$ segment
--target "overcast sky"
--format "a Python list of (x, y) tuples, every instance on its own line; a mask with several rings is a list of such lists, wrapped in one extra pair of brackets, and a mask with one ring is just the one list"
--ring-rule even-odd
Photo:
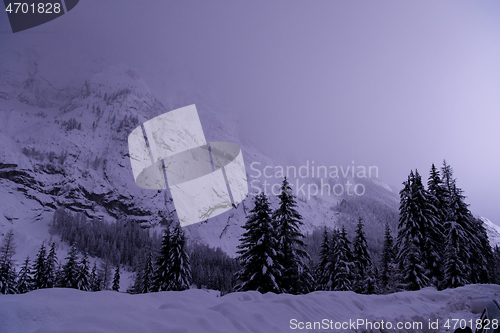
[(176, 88), (176, 82), (196, 80), (196, 89), (209, 92), (223, 101), (225, 112), (231, 112), (240, 121), (242, 138), (268, 154), (289, 163), (313, 160), (329, 165), (376, 165), (381, 179), (399, 188), (411, 169), (417, 168), (427, 178), (431, 163), (440, 164), (444, 158), (451, 164), (474, 212), (487, 217), (500, 225), (500, 153), (500, 0), (465, 1), (354, 1), (350, 0), (306, 1), (291, 0), (281, 1), (165, 1), (83, 0), (69, 13), (47, 24), (16, 34), (10, 33), (5, 12), (0, 14), (0, 50), (33, 46), (53, 62), (55, 79), (72, 81), (85, 60), (100, 59), (109, 64), (124, 63), (137, 68), (160, 99), (164, 92)]

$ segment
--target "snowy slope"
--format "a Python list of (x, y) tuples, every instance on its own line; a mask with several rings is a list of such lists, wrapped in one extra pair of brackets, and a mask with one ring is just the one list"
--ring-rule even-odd
[[(38, 290), (22, 295), (0, 295), (0, 332), (5, 333), (93, 332), (146, 333), (161, 332), (204, 333), (251, 333), (308, 332), (369, 332), (366, 322), (391, 323), (395, 329), (398, 322), (414, 325), (422, 324), (423, 329), (407, 330), (388, 329), (382, 330), (373, 328), (372, 332), (453, 332), (453, 321), (448, 322), (452, 325), (451, 331), (445, 328), (446, 321), (456, 319), (474, 320), (478, 319), (484, 306), (493, 299), (500, 299), (500, 285), (471, 285), (465, 287), (440, 291), (429, 288), (413, 292), (404, 292), (387, 295), (359, 295), (352, 292), (319, 292), (298, 296), (291, 295), (261, 294), (257, 292), (234, 293), (219, 297), (217, 292), (192, 289), (181, 292), (165, 292), (137, 295), (131, 295), (109, 291), (92, 293), (68, 289), (54, 289)], [(340, 324), (351, 321), (364, 320), (359, 327), (340, 329), (293, 329), (300, 322), (320, 322), (325, 320)], [(429, 320), (433, 322), (438, 321), (439, 329), (428, 329)]]
[(480, 220), (482, 220), (484, 224), (483, 224), (487, 232), (490, 243), (493, 246), (498, 245), (496, 246), (500, 246), (500, 226), (497, 225), (492, 222), (488, 219), (484, 217), (480, 217)]

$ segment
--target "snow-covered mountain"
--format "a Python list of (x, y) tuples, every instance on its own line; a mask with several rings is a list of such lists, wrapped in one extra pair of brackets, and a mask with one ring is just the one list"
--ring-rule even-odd
[[(262, 171), (265, 166), (275, 167), (283, 164), (261, 153), (257, 148), (244, 144), (238, 135), (238, 126), (220, 112), (222, 106), (191, 89), (163, 97), (164, 104), (155, 97), (137, 71), (124, 65), (114, 66), (90, 66), (81, 83), (58, 89), (43, 75), (42, 61), (34, 54), (2, 53), (0, 71), (0, 233), (13, 227), (18, 245), (18, 256), (33, 255), (42, 241), (49, 238), (48, 227), (54, 210), (61, 207), (113, 222), (119, 217), (126, 216), (145, 225), (158, 229), (161, 219), (170, 217), (172, 204), (165, 191), (140, 189), (134, 182), (128, 155), (127, 137), (133, 129), (151, 118), (177, 108), (196, 103), (207, 141), (221, 141), (237, 143), (242, 149), (249, 181), (256, 180), (256, 169)], [(384, 223), (389, 222), (395, 231), (397, 222), (398, 192), (378, 179), (355, 178), (347, 174), (341, 179), (327, 179), (330, 185), (349, 181), (363, 185), (367, 192), (361, 196), (314, 195), (307, 197), (299, 195), (299, 210), (304, 218), (304, 231), (310, 231), (321, 226), (345, 225), (351, 233), (359, 215), (363, 217), (368, 229), (368, 240), (375, 249), (381, 246)], [(222, 249), (234, 256), (245, 218), (251, 206), (251, 195), (236, 208), (209, 220), (185, 228), (191, 238)], [(299, 179), (301, 184), (322, 187), (321, 179), (311, 177), (311, 179)], [(280, 177), (271, 181), (279, 183)], [(276, 204), (275, 198), (271, 198), (271, 203)], [(255, 194), (255, 189), (251, 187), (250, 192)]]

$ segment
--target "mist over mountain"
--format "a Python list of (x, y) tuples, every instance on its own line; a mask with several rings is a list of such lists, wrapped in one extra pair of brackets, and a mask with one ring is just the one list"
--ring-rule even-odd
[[(251, 193), (238, 207), (211, 219), (184, 228), (190, 239), (222, 249), (234, 257), (253, 195), (265, 180), (271, 185), (283, 181), (278, 171), (288, 166), (264, 154), (256, 147), (248, 145), (238, 135), (239, 124), (229, 117), (223, 105), (188, 84), (162, 97), (162, 102), (154, 95), (138, 71), (125, 65), (110, 65), (90, 59), (80, 70), (81, 82), (61, 87), (44, 78), (44, 61), (34, 50), (21, 53), (1, 52), (0, 80), (0, 232), (4, 233), (12, 227), (18, 240), (18, 256), (33, 255), (42, 241), (50, 238), (48, 228), (55, 210), (62, 207), (74, 212), (82, 212), (88, 219), (97, 218), (113, 223), (119, 218), (125, 217), (153, 230), (161, 229), (161, 222), (172, 218), (173, 202), (164, 191), (140, 189), (134, 182), (128, 154), (127, 137), (132, 130), (151, 118), (186, 105), (196, 104), (207, 141), (224, 141), (236, 143), (242, 148)], [(351, 236), (359, 217), (364, 218), (369, 246), (376, 255), (380, 251), (385, 223), (389, 223), (394, 234), (397, 230), (399, 198), (398, 191), (374, 176), (360, 177), (354, 165), (338, 166), (338, 177), (330, 177), (331, 167), (325, 177), (314, 176), (290, 178), (290, 182), (297, 191), (299, 210), (304, 219), (303, 231), (309, 233), (318, 228), (332, 228), (344, 226)], [(304, 160), (296, 168), (312, 163), (304, 156), (297, 156), (297, 160)], [(362, 195), (351, 194), (357, 183)], [(348, 182), (352, 185), (350, 195), (344, 186)], [(331, 193), (342, 188), (342, 195)], [(271, 195), (271, 204), (276, 204), (276, 198)], [(495, 227), (490, 227), (489, 232), (494, 233)], [(330, 188), (330, 193), (321, 189)], [(273, 187), (268, 186), (269, 195)], [(316, 160), (316, 167), (322, 165)]]

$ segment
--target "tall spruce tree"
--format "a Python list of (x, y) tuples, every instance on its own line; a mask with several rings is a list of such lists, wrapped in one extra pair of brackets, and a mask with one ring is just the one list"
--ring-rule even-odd
[(172, 254), (171, 237), (171, 231), (169, 225), (164, 231), (161, 246), (156, 263), (156, 268), (154, 280), (154, 291), (163, 291), (168, 290), (170, 282), (170, 272), (172, 264), (171, 259)]
[(153, 256), (150, 251), (147, 256), (144, 264), (141, 270), (137, 273), (135, 282), (134, 287), (134, 293), (148, 293), (154, 291), (154, 272), (155, 270), (153, 264)]
[(235, 288), (238, 291), (243, 291), (254, 290), (264, 293), (270, 292), (279, 293), (283, 292), (283, 288), (279, 285), (283, 268), (278, 259), (278, 246), (272, 222), (268, 198), (264, 193), (261, 193), (253, 199), (254, 207), (250, 212), (244, 227), (245, 231), (240, 238), (240, 244), (237, 252), (239, 255), (237, 259), (241, 263), (242, 269), (236, 273), (238, 284)]
[(75, 242), (73, 243), (66, 259), (66, 262), (62, 268), (62, 276), (61, 287), (68, 288), (77, 288), (77, 280), (79, 273), (78, 253)]
[(51, 288), (55, 287), (56, 283), (57, 260), (57, 256), (55, 248), (55, 243), (53, 242), (50, 249), (46, 259), (46, 270), (45, 274), (47, 282), (47, 288)]
[(19, 294), (20, 293), (25, 293), (30, 291), (33, 290), (33, 283), (32, 278), (30, 274), (30, 260), (28, 255), (25, 260), (23, 265), (20, 270), (18, 276), (16, 288)]
[(88, 255), (89, 254), (85, 253), (80, 263), (78, 268), (78, 272), (76, 284), (77, 289), (85, 291), (87, 291), (91, 290), (90, 276), (89, 267)]
[(47, 278), (46, 271), (47, 273), (46, 260), (46, 250), (45, 245), (43, 242), (36, 257), (33, 267), (33, 289), (40, 289), (48, 287)]
[(312, 288), (314, 281), (309, 268), (305, 261), (310, 259), (305, 249), (304, 236), (299, 229), (303, 224), (302, 217), (298, 212), (295, 197), (289, 184), (285, 176), (278, 197), (280, 201), (278, 209), (273, 213), (273, 224), (278, 243), (279, 253), (278, 257), (280, 264), (283, 268), (283, 273), (280, 280), (280, 285), (286, 293), (298, 294), (308, 293)]
[(475, 243), (471, 250), (472, 254), (470, 264), (471, 268), (470, 273), (471, 271), (470, 279), (472, 283), (490, 283), (492, 279), (492, 269), (491, 264), (493, 257), (493, 253), (484, 224), (482, 220), (471, 217), (471, 221), (472, 229), (475, 233)]
[(425, 201), (424, 191), (418, 176), (411, 171), (407, 182), (403, 183), (404, 187), (400, 192), (400, 213), (397, 242), (398, 252), (397, 259), (399, 268), (401, 272), (403, 286), (409, 290), (417, 290), (428, 285), (430, 281), (425, 272), (424, 253), (427, 242), (426, 238), (428, 226), (426, 222), (435, 217)]
[[(372, 263), (368, 248), (366, 238), (363, 229), (363, 221), (361, 217), (358, 220), (355, 238), (353, 244), (354, 250), (353, 248), (354, 276), (354, 291), (361, 293), (367, 293), (366, 287), (366, 283), (373, 284), (371, 275), (372, 266), (371, 268)], [(369, 276), (370, 281), (366, 281)]]
[(449, 209), (448, 203), (450, 194), (447, 188), (443, 182), (440, 176), (439, 170), (432, 164), (427, 184), (428, 185), (427, 189), (429, 194), (429, 203), (435, 207), (436, 220), (433, 229), (429, 229), (428, 239), (433, 245), (435, 254), (427, 264), (427, 275), (431, 278), (431, 283), (439, 289), (442, 288), (443, 275), (444, 273), (442, 269), (443, 265), (442, 261), (444, 257), (445, 249), (445, 244), (442, 240), (446, 237), (445, 224), (446, 223)]
[(320, 260), (315, 272), (316, 290), (323, 290), (325, 291), (332, 290), (333, 280), (333, 273), (334, 263), (331, 262), (331, 246), (330, 239), (326, 226), (323, 232), (323, 238), (321, 246), (320, 255)]
[(380, 284), (382, 291), (386, 291), (389, 292), (394, 291), (394, 283), (390, 286), (390, 282), (394, 282), (395, 277), (394, 271), (395, 269), (394, 265), (395, 261), (395, 254), (393, 238), (392, 236), (390, 227), (388, 223), (385, 224), (385, 230), (381, 265)]
[(460, 223), (453, 221), (448, 221), (446, 227), (448, 231), (445, 250), (444, 271), (444, 279), (443, 284), (445, 288), (453, 288), (465, 285), (469, 282), (468, 277), (467, 265), (463, 262), (464, 256), (460, 255), (461, 252), (467, 252), (467, 243), (463, 241), (466, 240), (467, 236), (465, 231), (462, 227)]
[(419, 223), (423, 237), (423, 242), (420, 250), (425, 270), (425, 274), (428, 279), (430, 284), (434, 284), (436, 288), (441, 277), (441, 244), (443, 237), (441, 226), (438, 222), (438, 212), (435, 206), (435, 197), (424, 188), (420, 174), (416, 169), (412, 190), (412, 196), (418, 210), (415, 218), (419, 219)]
[(168, 290), (179, 291), (189, 289), (191, 281), (191, 272), (189, 260), (189, 257), (186, 250), (184, 233), (181, 227), (177, 224), (172, 231), (171, 242), (170, 268), (168, 276), (169, 283)]
[(354, 263), (352, 259), (352, 253), (350, 247), (350, 242), (347, 238), (347, 235), (344, 227), (343, 226), (340, 233), (338, 236), (338, 240), (337, 245), (334, 249), (336, 261), (335, 270), (336, 273), (334, 278), (335, 282), (334, 281), (335, 286), (334, 290), (339, 291), (348, 291), (353, 290), (353, 279)]
[(113, 291), (117, 291), (118, 293), (120, 286), (120, 268), (118, 265), (115, 271), (113, 280), (112, 289)]
[(14, 234), (12, 228), (4, 237), (2, 241), (2, 245), (0, 248), (0, 294), (13, 294), (17, 292), (16, 285), (16, 279), (15, 262), (13, 258), (15, 253), (15, 249)]
[[(481, 253), (477, 248), (481, 246), (472, 222), (473, 217), (468, 208), (462, 190), (456, 186), (456, 182), (453, 178), (450, 182), (452, 183), (450, 192), (449, 209), (447, 220), (445, 224), (445, 229), (447, 233), (446, 238), (447, 239), (444, 262), (445, 272), (444, 283), (444, 287), (455, 287), (470, 283), (472, 282), (472, 261), (482, 261)], [(479, 256), (479, 258), (473, 258), (473, 256)]]
[(89, 281), (90, 285), (90, 290), (93, 291), (98, 291), (102, 290), (100, 288), (101, 282), (98, 276), (97, 267), (97, 265), (95, 261), (93, 267), (94, 268), (92, 268)]

